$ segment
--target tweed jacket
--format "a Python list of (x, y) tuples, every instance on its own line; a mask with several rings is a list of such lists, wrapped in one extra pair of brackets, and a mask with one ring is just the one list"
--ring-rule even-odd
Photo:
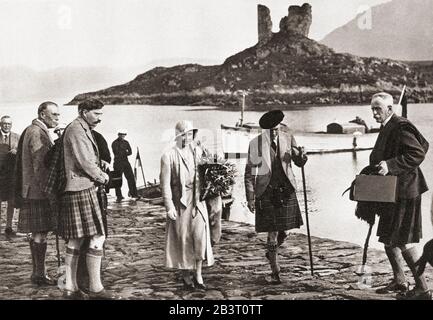
[(425, 140), (426, 145), (424, 147), (416, 136), (421, 134), (410, 121), (397, 115), (393, 115), (389, 121), (380, 132), (370, 157), (370, 166), (378, 165), (382, 161), (386, 161), (389, 171), (389, 175), (398, 176), (398, 199), (412, 199), (420, 195), (428, 190), (427, 184), (423, 174), (419, 166), (423, 161), (428, 150), (428, 144)]
[(90, 128), (87, 122), (82, 117), (77, 117), (65, 130), (63, 140), (63, 146), (65, 163), (66, 181), (65, 191), (71, 191), (75, 192), (85, 190), (90, 188), (96, 184), (104, 184), (108, 179), (107, 174), (103, 172), (100, 166), (99, 151), (96, 143), (94, 139)]
[(50, 137), (47, 127), (43, 124), (39, 120), (35, 119), (30, 126), (25, 129), (25, 133), (23, 139), (22, 149), (18, 151), (21, 152), (21, 163), (20, 170), (22, 170), (21, 189), (21, 195), (23, 199), (27, 199), (38, 200), (47, 199), (47, 195), (43, 192), (45, 184), (45, 180), (48, 174), (48, 170), (45, 164), (45, 157), (49, 150), (53, 146), (53, 142)]
[[(265, 191), (270, 182), (272, 173), (271, 170), (272, 166), (271, 162), (270, 151), (271, 142), (269, 130), (266, 131), (251, 141), (249, 145), (248, 157), (245, 172), (244, 180), (247, 200), (253, 200), (257, 197), (260, 197)], [(297, 188), (294, 174), (293, 174), (291, 162), (293, 160), (296, 165), (300, 167), (304, 165), (307, 160), (303, 160), (296, 143), (295, 139), (291, 133), (286, 131), (279, 131), (278, 146), (279, 158), (286, 176), (295, 190)]]

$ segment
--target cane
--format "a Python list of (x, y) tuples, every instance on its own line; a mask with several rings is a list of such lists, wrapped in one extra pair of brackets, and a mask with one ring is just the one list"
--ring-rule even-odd
[(59, 241), (59, 237), (56, 231), (56, 244), (57, 256), (58, 268), (59, 268), (61, 264), (60, 257)]
[(308, 207), (307, 200), (306, 183), (304, 165), (301, 168), (303, 185), (304, 199), (305, 211), (307, 230), (308, 239), (309, 253), (311, 271), (311, 275), (314, 276), (314, 272), (313, 259), (311, 241), (310, 231), (309, 222)]
[(361, 273), (364, 273), (364, 269), (367, 261), (367, 254), (369, 245), (369, 241), (371, 236), (373, 225), (374, 224), (370, 224), (367, 236), (365, 241), (363, 255), (362, 264), (362, 268)]

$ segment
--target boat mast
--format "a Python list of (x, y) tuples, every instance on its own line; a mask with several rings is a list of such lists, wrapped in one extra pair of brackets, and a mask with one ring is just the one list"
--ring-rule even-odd
[(400, 96), (399, 103), (397, 104), (401, 105), (402, 109), (402, 117), (407, 118), (407, 99), (405, 97), (406, 85), (404, 85)]
[(242, 99), (241, 114), (240, 122), (240, 126), (243, 126), (244, 115), (245, 103), (245, 92), (242, 92), (243, 97)]

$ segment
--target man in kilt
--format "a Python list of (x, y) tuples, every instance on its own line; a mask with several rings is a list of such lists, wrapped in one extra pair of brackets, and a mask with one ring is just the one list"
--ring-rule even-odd
[(286, 237), (286, 230), (298, 228), (303, 224), (302, 218), (296, 194), (296, 181), (291, 166), (292, 159), (297, 166), (303, 166), (307, 160), (302, 148), (298, 148), (293, 135), (288, 131), (286, 126), (280, 124), (284, 117), (282, 111), (277, 110), (266, 113), (262, 116), (259, 123), (264, 132), (250, 142), (247, 163), (245, 170), (245, 182), (246, 196), (249, 209), (256, 215), (255, 226), (256, 232), (268, 232), (266, 257), (270, 262), (272, 272), (269, 283), (274, 284), (281, 283), (280, 276), (280, 268), (278, 262), (278, 249)]
[[(398, 116), (393, 111), (393, 99), (390, 94), (383, 92), (373, 95), (371, 104), (372, 112), (376, 122), (381, 123), (381, 129), (373, 150), (370, 156), (370, 166), (375, 168), (379, 175), (390, 175), (398, 177), (398, 191), (396, 203), (379, 206), (378, 213), (380, 217), (377, 233), (380, 242), (384, 244), (386, 253), (393, 271), (394, 278), (386, 287), (378, 289), (378, 293), (399, 292), (397, 298), (406, 299), (432, 299), (424, 276), (417, 274), (417, 262), (420, 257), (414, 244), (419, 242), (422, 237), (421, 208), (421, 195), (428, 190), (424, 176), (419, 166), (424, 160), (428, 147), (428, 143), (413, 124), (406, 119)], [(403, 267), (403, 258), (414, 276), (416, 285), (412, 290), (408, 291), (408, 286)]]
[(49, 133), (48, 129), (53, 128), (58, 124), (59, 114), (58, 106), (52, 102), (43, 102), (38, 109), (38, 118), (32, 121), (32, 124), (26, 128), (20, 139), (17, 152), (16, 179), (15, 189), (16, 195), (16, 199), (20, 199), (15, 205), (20, 208), (18, 227), (18, 231), (22, 233), (31, 233), (29, 240), (33, 266), (33, 272), (31, 276), (32, 283), (39, 285), (56, 285), (57, 283), (46, 274), (45, 267), (45, 259), (47, 248), (46, 236), (48, 232), (57, 229), (56, 217), (50, 205), (49, 196), (43, 191), (48, 173), (48, 169), (45, 164), (45, 157), (50, 149), (53, 145), (53, 141)]
[(88, 299), (86, 295), (79, 289), (77, 282), (77, 269), (81, 246), (83, 240), (88, 240), (89, 244), (86, 254), (86, 261), (89, 278), (89, 299), (112, 299), (116, 296), (102, 285), (100, 273), (105, 235), (103, 220), (97, 196), (97, 188), (109, 182), (109, 177), (100, 166), (99, 150), (91, 130), (95, 128), (101, 120), (103, 104), (97, 100), (92, 99), (81, 102), (78, 106), (79, 116), (66, 128), (63, 138), (63, 149), (65, 162), (66, 182), (65, 191), (60, 198), (60, 231), (67, 244), (65, 261), (66, 269), (66, 283), (63, 297), (70, 299)]

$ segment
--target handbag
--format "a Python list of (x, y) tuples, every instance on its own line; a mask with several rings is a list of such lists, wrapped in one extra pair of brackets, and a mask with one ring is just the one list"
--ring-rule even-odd
[(358, 175), (355, 179), (353, 186), (353, 190), (351, 190), (351, 200), (361, 202), (368, 202), (391, 203), (395, 203), (397, 199), (397, 177), (395, 176), (362, 175)]

